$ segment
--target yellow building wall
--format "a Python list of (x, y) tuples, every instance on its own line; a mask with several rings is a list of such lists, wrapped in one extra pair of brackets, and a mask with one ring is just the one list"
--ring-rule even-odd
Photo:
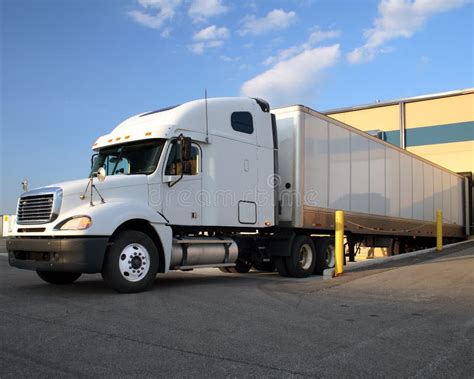
[(462, 142), (456, 142), (441, 144), (408, 147), (407, 150), (426, 159), (449, 169), (455, 172), (474, 172), (474, 141), (466, 141)]
[(384, 106), (351, 111), (332, 114), (329, 114), (329, 116), (354, 127), (364, 131), (375, 130), (389, 131), (392, 130), (399, 130), (400, 120), (400, 112), (399, 105), (391, 105), (389, 106)]
[(464, 122), (469, 121), (474, 121), (474, 93), (470, 93), (456, 96), (406, 103), (405, 107), (406, 125), (406, 129), (418, 127), (440, 125)]

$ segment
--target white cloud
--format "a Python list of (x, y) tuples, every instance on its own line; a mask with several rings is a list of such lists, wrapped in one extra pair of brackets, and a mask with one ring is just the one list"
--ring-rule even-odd
[[(161, 29), (164, 25), (167, 22), (173, 18), (177, 9), (181, 3), (181, 0), (137, 0), (142, 9), (129, 11), (128, 14), (133, 20), (147, 27), (155, 29)], [(166, 32), (163, 33), (167, 36)]]
[(221, 55), (220, 58), (222, 61), (227, 62), (236, 62), (240, 60), (240, 57), (231, 57), (223, 55)]
[(199, 42), (189, 45), (188, 48), (190, 51), (196, 54), (201, 54), (203, 53), (205, 49), (212, 48), (216, 48), (222, 46), (225, 42), (221, 40), (217, 40), (215, 41), (207, 41)]
[(265, 72), (244, 83), (241, 87), (240, 91), (243, 96), (260, 97), (268, 101), (272, 104), (278, 104), (294, 102), (300, 102), (314, 90), (314, 86), (321, 80), (324, 74), (324, 70), (336, 64), (339, 60), (341, 52), (339, 43), (331, 46), (323, 47), (309, 48), (287, 60), (281, 61)]
[(338, 30), (331, 30), (323, 31), (318, 28), (311, 33), (307, 41), (301, 45), (297, 45), (278, 51), (277, 55), (268, 57), (263, 63), (265, 65), (270, 65), (275, 63), (279, 61), (285, 60), (293, 56), (311, 48), (314, 45), (324, 40), (336, 38), (340, 36), (341, 32)]
[(191, 4), (188, 11), (189, 16), (193, 19), (194, 22), (200, 22), (205, 21), (209, 18), (227, 12), (228, 8), (222, 4), (222, 0), (192, 0)]
[(339, 30), (327, 30), (325, 31), (318, 28), (315, 29), (310, 35), (309, 40), (308, 38), (308, 43), (315, 44), (321, 42), (325, 40), (332, 39), (339, 37), (341, 35), (341, 31)]
[(294, 11), (285, 12), (284, 10), (280, 9), (275, 9), (271, 11), (265, 16), (260, 19), (253, 15), (245, 17), (242, 21), (243, 25), (240, 31), (240, 35), (245, 35), (249, 34), (256, 35), (263, 34), (273, 30), (278, 30), (287, 28), (296, 21), (297, 17)]
[(355, 49), (348, 54), (347, 58), (350, 63), (361, 63), (371, 61), (379, 52), (384, 43), (395, 38), (409, 38), (423, 27), (430, 17), (437, 13), (445, 12), (465, 4), (468, 0), (382, 0), (379, 4), (378, 9), (379, 15), (374, 21), (374, 26), (363, 33), (366, 41), (364, 45)]
[(166, 38), (170, 37), (172, 30), (173, 29), (169, 27), (165, 27), (167, 28), (164, 28), (160, 34), (161, 37)]
[(229, 30), (224, 27), (217, 27), (216, 25), (212, 25), (197, 32), (193, 35), (193, 40), (196, 42), (188, 46), (188, 49), (192, 52), (196, 54), (202, 54), (206, 49), (211, 48), (216, 48), (221, 46), (225, 43), (223, 41), (229, 37)]
[(194, 34), (193, 39), (196, 41), (204, 41), (222, 39), (227, 39), (229, 35), (229, 30), (225, 27), (218, 27), (215, 25), (213, 25), (208, 27), (201, 30)]

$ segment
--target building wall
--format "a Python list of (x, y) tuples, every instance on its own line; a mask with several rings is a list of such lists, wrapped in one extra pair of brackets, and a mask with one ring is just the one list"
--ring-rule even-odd
[(400, 147), (400, 136), (402, 113), (402, 107), (404, 107), (405, 119), (405, 135), (406, 149), (455, 172), (474, 172), (474, 88), (444, 95), (404, 99), (394, 102), (327, 112), (327, 115), (364, 131), (371, 131), (378, 130), (383, 131), (383, 139)]
[(368, 108), (361, 110), (331, 114), (327, 114), (327, 115), (347, 124), (358, 128), (365, 131), (374, 130), (390, 131), (395, 130), (399, 130), (400, 120), (400, 108), (399, 103), (395, 105), (391, 105), (372, 108)]

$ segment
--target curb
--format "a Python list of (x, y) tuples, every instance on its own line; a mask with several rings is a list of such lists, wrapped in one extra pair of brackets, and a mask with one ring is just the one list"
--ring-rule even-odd
[[(422, 255), (436, 251), (436, 247), (430, 248), (402, 254), (398, 255), (385, 257), (371, 260), (367, 260), (348, 264), (344, 266), (344, 272), (353, 271), (362, 268), (381, 264), (404, 259), (410, 258), (415, 256)], [(465, 241), (457, 242), (452, 244), (444, 245), (443, 249), (460, 245), (472, 243), (474, 242), (471, 240), (467, 240)], [(330, 278), (334, 277), (334, 268), (324, 270), (323, 274), (324, 278)]]

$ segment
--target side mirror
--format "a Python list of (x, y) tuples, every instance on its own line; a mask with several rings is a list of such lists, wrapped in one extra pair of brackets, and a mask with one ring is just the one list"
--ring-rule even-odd
[(98, 178), (99, 182), (103, 182), (105, 180), (106, 176), (106, 172), (104, 168), (102, 167), (100, 167), (97, 172), (97, 180)]
[(191, 160), (191, 153), (192, 145), (191, 138), (189, 137), (183, 137), (181, 141), (181, 156), (183, 161), (185, 162)]

